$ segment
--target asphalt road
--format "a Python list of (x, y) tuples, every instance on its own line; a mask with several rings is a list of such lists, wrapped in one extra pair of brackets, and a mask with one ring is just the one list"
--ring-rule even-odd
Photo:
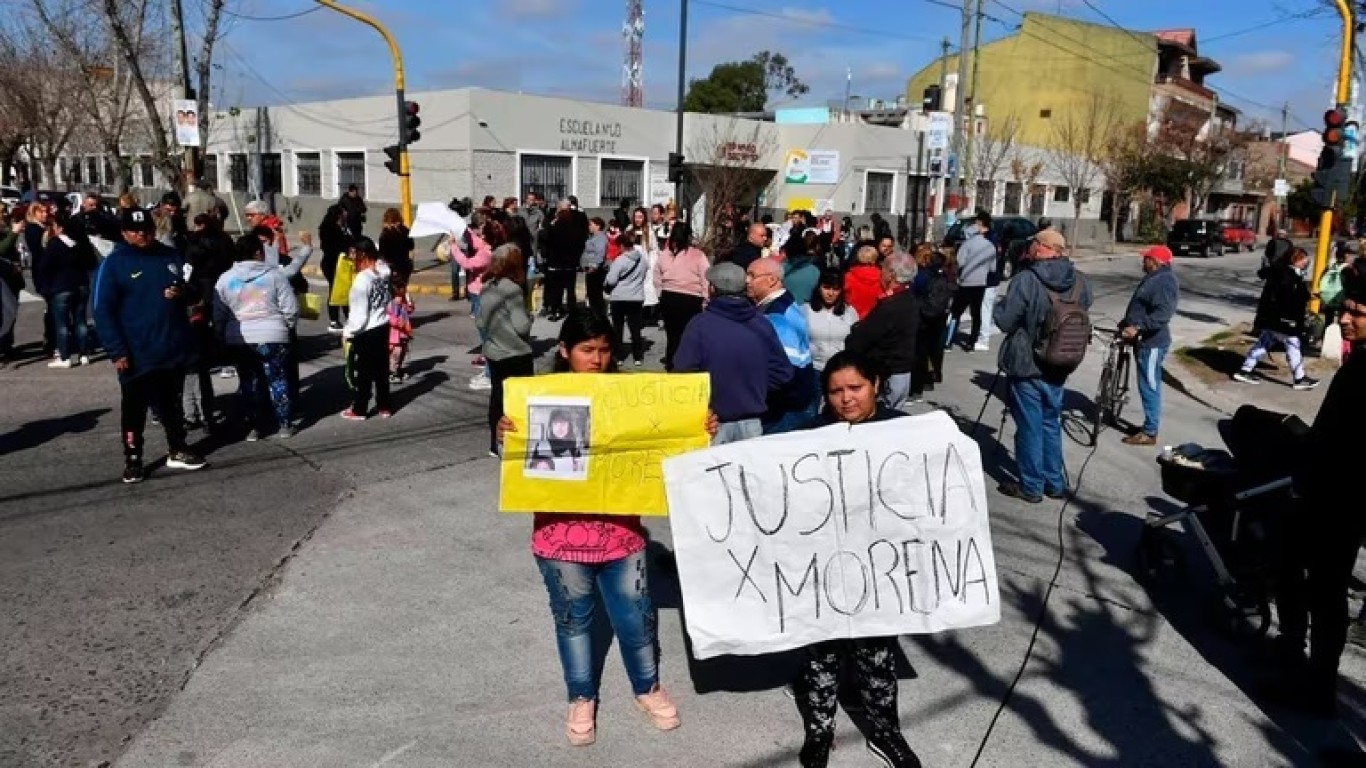
[[(801, 730), (779, 665), (698, 663), (685, 654), (676, 583), (655, 573), (665, 680), (681, 705), (685, 726), (674, 734), (654, 734), (630, 712), (619, 662), (608, 660), (598, 746), (574, 752), (560, 745), (561, 687), (543, 589), (527, 552), (527, 518), (496, 513), (496, 465), (485, 457), (484, 396), (464, 387), (474, 334), (463, 303), (427, 300), (413, 355), (420, 376), (403, 390), (400, 413), (391, 422), (344, 423), (332, 416), (344, 404), (336, 353), (324, 339), (305, 369), (307, 426), (294, 441), (225, 445), (210, 452), (211, 468), (188, 476), (159, 470), (142, 486), (120, 486), (116, 390), (108, 367), (49, 372), (41, 363), (0, 372), (10, 406), (0, 418), (0, 639), (0, 766), (265, 766), (792, 765)], [(1150, 509), (1170, 509), (1158, 486), (1151, 450), (1129, 449), (1108, 433), (1096, 452), (1069, 442), (1068, 467), (1080, 480), (1079, 500), (1060, 514), (1057, 505), (1028, 506), (991, 494), (993, 533), (1004, 604), (1002, 624), (983, 630), (904, 639), (903, 723), (929, 766), (966, 765), (1024, 652), (1062, 537), (1067, 554), (1030, 667), (978, 764), (1111, 766), (1308, 765), (1319, 745), (1353, 742), (1366, 692), (1349, 682), (1344, 726), (1320, 726), (1254, 703), (1257, 656), (1221, 641), (1208, 621), (1209, 575), (1193, 566), (1188, 588), (1151, 597), (1128, 574), (1139, 519)], [(1186, 300), (1176, 334), (1193, 340), (1248, 315), (1257, 289), (1254, 255), (1180, 263)], [(945, 407), (969, 424), (977, 416), (994, 368), (994, 354), (949, 353), (949, 379), (923, 408)], [(1118, 318), (1139, 272), (1135, 257), (1085, 263), (1098, 293), (1097, 319)], [(1216, 442), (1214, 410), (1170, 394), (1163, 442)], [(979, 439), (990, 474), (1003, 477), (1011, 428), (990, 399)], [(869, 764), (848, 723), (842, 720), (834, 766)], [(1099, 367), (1095, 355), (1073, 381), (1072, 407), (1083, 408)], [(656, 539), (669, 543), (667, 521), (651, 522)], [(1355, 655), (1346, 670), (1357, 681), (1366, 675)], [(32, 335), (35, 308), (25, 305), (25, 326)]]

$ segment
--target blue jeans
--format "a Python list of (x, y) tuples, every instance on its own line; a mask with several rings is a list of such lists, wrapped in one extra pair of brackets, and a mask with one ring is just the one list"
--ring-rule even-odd
[(1061, 492), (1066, 489), (1066, 478), (1063, 471), (1061, 428), (1061, 409), (1063, 397), (1063, 387), (1037, 378), (1010, 378), (1010, 410), (1015, 423), (1015, 446), (1016, 460), (1021, 489), (1025, 494), (1037, 496), (1047, 491)]
[(1163, 363), (1169, 347), (1149, 347), (1136, 350), (1138, 377), (1138, 386), (1144, 415), (1143, 432), (1147, 435), (1154, 437), (1158, 435), (1161, 412), (1162, 396), (1161, 391)]
[(596, 616), (596, 600), (600, 596), (614, 630), (628, 677), (636, 696), (648, 694), (658, 683), (656, 631), (656, 618), (647, 583), (645, 554), (643, 550), (624, 558), (604, 564), (582, 564), (536, 557), (547, 590), (556, 629), (557, 643), (569, 699), (597, 700), (599, 671), (595, 666), (592, 631)]
[[(459, 296), (461, 267), (454, 257), (451, 257), (449, 264), (450, 268), (451, 290), (451, 294), (453, 298)], [(459, 246), (452, 242), (450, 247), (456, 250)]]
[[(90, 353), (87, 322), (87, 313), (89, 290), (83, 286), (73, 290), (54, 294), (50, 303), (54, 335), (54, 347), (63, 360)], [(75, 348), (71, 344), (73, 330), (75, 338)]]

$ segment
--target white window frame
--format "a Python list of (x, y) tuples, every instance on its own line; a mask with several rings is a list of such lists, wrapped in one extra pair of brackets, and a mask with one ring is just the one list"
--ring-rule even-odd
[(290, 149), (292, 174), (291, 187), (293, 191), (292, 196), (298, 197), (303, 196), (299, 182), (299, 155), (304, 154), (318, 154), (319, 191), (317, 196), (321, 198), (325, 187), (323, 183), (323, 161), (324, 153), (322, 149), (300, 148)]
[(334, 147), (328, 150), (331, 154), (332, 185), (330, 186), (338, 191), (336, 199), (340, 199), (346, 192), (339, 187), (340, 172), (339, 167), (339, 155), (359, 153), (362, 157), (362, 169), (364, 181), (364, 197), (368, 199), (371, 192), (370, 166), (368, 160), (369, 154), (367, 149), (362, 147)]
[[(649, 157), (611, 154), (613, 155), (597, 155), (597, 193), (594, 207), (600, 208), (604, 207), (602, 202), (603, 160), (612, 160), (636, 162), (642, 162), (642, 174), (641, 185), (642, 195), (649, 193), (650, 181), (651, 161)], [(651, 207), (642, 199), (636, 201), (633, 207)], [(520, 186), (520, 172), (518, 182)]]
[[(521, 188), (523, 156), (536, 156), (568, 157), (571, 161), (570, 176), (570, 195), (578, 196), (578, 174), (579, 156), (571, 152), (527, 149), (529, 150), (515, 150), (515, 183), (519, 200), (525, 200), (525, 191)], [(548, 210), (553, 211), (558, 201), (545, 200)]]
[(870, 173), (882, 174), (891, 176), (892, 182), (887, 215), (897, 215), (897, 177), (903, 172), (899, 170), (892, 170), (883, 168), (873, 167), (863, 169), (862, 183), (859, 206), (861, 214), (867, 215), (871, 212), (867, 211), (868, 185), (868, 178)]

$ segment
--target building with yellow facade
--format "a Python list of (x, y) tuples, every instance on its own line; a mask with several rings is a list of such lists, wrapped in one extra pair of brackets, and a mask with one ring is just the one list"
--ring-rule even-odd
[[(1221, 71), (1218, 63), (1199, 54), (1194, 29), (1135, 31), (1030, 11), (1013, 34), (982, 44), (976, 56), (980, 70), (974, 73), (970, 54), (965, 93), (973, 132), (1000, 140), (1005, 132), (1014, 145), (1045, 150), (1058, 145), (1063, 123), (1089, 111), (1105, 109), (1105, 117), (1125, 126), (1145, 123), (1153, 133), (1163, 121), (1177, 117), (1202, 123), (1201, 132), (1235, 130), (1238, 111), (1227, 105), (1205, 83), (1206, 77)], [(975, 196), (990, 198), (973, 202), (996, 213), (1029, 214), (1055, 192), (1044, 185), (998, 172), (1002, 178), (990, 178), (977, 157), (973, 171)], [(930, 85), (942, 87), (942, 109), (952, 111), (956, 99), (958, 55), (933, 60), (907, 81), (907, 102), (920, 103)], [(1242, 192), (1237, 177), (1223, 180), (1208, 202), (1211, 212), (1229, 205)]]

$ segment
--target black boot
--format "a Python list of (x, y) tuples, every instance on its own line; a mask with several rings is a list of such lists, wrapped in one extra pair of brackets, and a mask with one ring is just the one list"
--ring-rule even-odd
[(884, 765), (888, 768), (921, 768), (922, 764), (905, 739), (901, 732), (896, 730), (887, 730), (874, 733), (867, 741), (867, 746), (870, 752), (883, 761)]
[(799, 765), (803, 768), (827, 768), (829, 760), (833, 747), (833, 738), (818, 739), (808, 736), (805, 741), (799, 753)]

